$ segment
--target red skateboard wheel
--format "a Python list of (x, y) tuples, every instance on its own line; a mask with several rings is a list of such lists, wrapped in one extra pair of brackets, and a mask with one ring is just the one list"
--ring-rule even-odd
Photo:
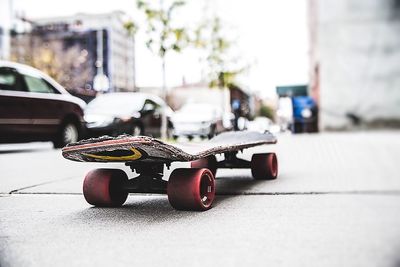
[(84, 180), (83, 187), (83, 193), (86, 200), (89, 204), (96, 206), (111, 207), (115, 207), (120, 206), (127, 200), (128, 193), (122, 191), (122, 185), (129, 179), (124, 171), (117, 169), (96, 169), (89, 172), (86, 176)]
[(202, 158), (191, 162), (191, 168), (205, 168), (209, 169), (212, 173), (214, 177), (216, 176), (217, 168), (217, 161), (215, 155), (212, 155), (205, 158)]
[(269, 180), (276, 179), (278, 174), (278, 164), (277, 157), (275, 153), (267, 153), (263, 154), (255, 154), (252, 156), (251, 163), (251, 169), (252, 175), (255, 179), (260, 180)]
[(167, 189), (168, 199), (172, 207), (179, 210), (195, 210), (202, 211), (210, 209), (215, 197), (215, 180), (213, 175), (209, 169), (203, 168), (201, 169), (175, 169), (171, 174), (168, 183)]

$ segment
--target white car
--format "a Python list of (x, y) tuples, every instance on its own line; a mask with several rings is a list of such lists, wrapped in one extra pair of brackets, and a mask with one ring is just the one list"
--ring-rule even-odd
[(185, 136), (191, 139), (195, 136), (206, 137), (210, 138), (217, 134), (226, 130), (226, 123), (224, 123), (223, 116), (221, 109), (217, 106), (212, 105), (208, 104), (198, 103), (191, 103), (189, 104), (185, 104), (180, 110), (176, 111), (172, 119), (174, 127), (173, 133), (173, 137), (176, 138), (180, 136)]
[(247, 127), (247, 129), (251, 131), (262, 132), (269, 131), (272, 124), (272, 122), (269, 118), (263, 117), (257, 117), (253, 120), (248, 122)]
[(247, 126), (247, 130), (252, 131), (254, 131), (263, 133), (267, 131), (271, 132), (272, 133), (276, 133), (280, 132), (280, 128), (278, 125), (274, 124), (272, 120), (266, 117), (257, 117), (253, 120), (248, 122)]

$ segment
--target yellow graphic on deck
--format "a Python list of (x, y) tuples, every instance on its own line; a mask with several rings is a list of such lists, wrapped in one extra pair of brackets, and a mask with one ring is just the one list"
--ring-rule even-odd
[(82, 154), (86, 156), (91, 158), (96, 159), (107, 161), (128, 161), (140, 159), (142, 156), (141, 152), (134, 148), (131, 148), (130, 151), (134, 153), (130, 155), (115, 156), (107, 155), (101, 155), (82, 153)]

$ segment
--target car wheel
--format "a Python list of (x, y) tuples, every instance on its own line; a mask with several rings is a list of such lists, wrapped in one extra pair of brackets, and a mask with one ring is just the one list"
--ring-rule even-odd
[(58, 135), (53, 143), (55, 148), (61, 148), (67, 145), (67, 144), (77, 142), (79, 138), (79, 130), (77, 126), (72, 122), (68, 122), (64, 124), (63, 124), (60, 131), (59, 131)]
[(209, 138), (207, 139), (209, 139), (213, 138), (216, 134), (216, 127), (217, 126), (213, 125), (210, 127), (210, 131), (207, 137)]
[(175, 135), (173, 134), (174, 130), (172, 127), (168, 127), (167, 132), (167, 138), (169, 139), (174, 138), (175, 140)]

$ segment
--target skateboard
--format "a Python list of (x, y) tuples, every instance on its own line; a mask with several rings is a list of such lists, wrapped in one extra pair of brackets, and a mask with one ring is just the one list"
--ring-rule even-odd
[[(274, 144), (278, 141), (275, 136), (269, 132), (263, 133), (243, 131), (239, 132), (228, 132), (220, 134), (209, 140), (196, 143), (168, 144), (152, 137), (123, 135), (116, 137), (105, 136), (97, 138), (92, 138), (69, 144), (61, 150), (64, 158), (74, 161), (83, 162), (122, 162), (138, 175), (130, 180), (124, 170), (100, 168), (90, 171), (85, 177), (83, 184), (83, 194), (88, 203), (95, 206), (112, 207), (121, 206), (126, 200), (129, 193), (154, 193), (167, 194), (172, 207), (179, 210), (197, 210), (202, 211), (207, 210), (211, 207), (215, 197), (215, 175), (218, 168), (250, 168), (254, 179), (261, 180), (268, 180), (275, 179), (278, 174), (278, 161), (275, 153), (252, 154), (251, 162), (238, 158), (237, 154), (247, 148), (268, 144)], [(179, 161), (190, 163), (188, 168), (179, 168), (172, 171), (168, 181), (163, 180), (164, 174), (164, 166), (170, 169), (171, 163)], [(217, 154), (221, 154), (223, 159), (218, 161), (216, 157)]]

